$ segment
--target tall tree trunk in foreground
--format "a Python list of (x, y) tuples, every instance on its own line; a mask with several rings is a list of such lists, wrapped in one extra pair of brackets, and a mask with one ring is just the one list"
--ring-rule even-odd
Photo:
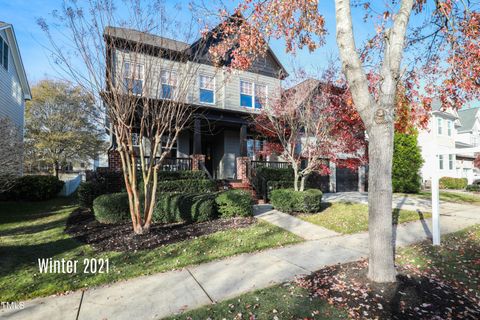
[(413, 4), (413, 0), (403, 0), (390, 29), (385, 32), (383, 60), (380, 72), (381, 79), (380, 88), (377, 100), (370, 94), (366, 75), (354, 42), (352, 19), (349, 0), (335, 0), (336, 8), (336, 35), (343, 69), (349, 85), (354, 103), (364, 122), (369, 138), (369, 201), (369, 266), (368, 277), (375, 282), (395, 282), (396, 276), (392, 244), (392, 192), (391, 171), (393, 152), (394, 110), (396, 90), (405, 39), (406, 30)]

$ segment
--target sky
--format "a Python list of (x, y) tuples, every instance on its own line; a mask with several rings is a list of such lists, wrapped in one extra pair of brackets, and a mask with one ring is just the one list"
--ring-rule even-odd
[[(44, 78), (59, 78), (63, 76), (57, 72), (48, 51), (49, 42), (45, 34), (37, 24), (37, 18), (43, 18), (51, 21), (53, 11), (60, 8), (62, 0), (0, 0), (0, 20), (13, 25), (28, 78), (31, 85)], [(325, 1), (321, 9), (325, 16), (329, 33), (327, 37), (327, 44), (313, 53), (309, 53), (307, 50), (299, 51), (293, 56), (285, 52), (284, 41), (274, 40), (270, 42), (271, 48), (288, 71), (300, 67), (307, 69), (318, 70), (325, 66), (330, 57), (337, 57), (337, 50), (334, 35), (335, 31), (334, 24), (334, 14), (333, 1)], [(176, 19), (187, 21), (192, 19), (188, 6), (189, 0), (175, 1), (181, 4), (180, 16)], [(363, 35), (365, 30), (360, 29), (356, 32)], [(168, 6), (174, 6), (174, 2), (168, 1)], [(228, 4), (233, 8), (234, 4), (227, 0)], [(214, 6), (218, 6), (218, 3), (210, 3)]]

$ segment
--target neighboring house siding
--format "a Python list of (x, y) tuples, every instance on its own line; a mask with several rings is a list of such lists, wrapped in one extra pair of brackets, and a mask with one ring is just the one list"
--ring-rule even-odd
[[(9, 46), (8, 71), (0, 64), (0, 117), (7, 117), (11, 119), (19, 129), (23, 137), (24, 121), (24, 105), (25, 107), (23, 96), (24, 96), (13, 60), (10, 48), (11, 48), (11, 44), (7, 42)], [(4, 40), (8, 40), (4, 30), (0, 31), (0, 35)]]
[[(443, 169), (439, 169), (440, 158), (433, 159), (433, 155), (437, 154), (439, 148), (446, 148), (453, 149), (455, 148), (456, 130), (454, 123), (454, 119), (447, 114), (437, 112), (432, 114), (427, 131), (423, 130), (419, 133), (418, 140), (419, 146), (421, 147), (422, 155), (424, 162), (423, 166), (421, 170), (423, 180), (431, 180), (432, 175), (434, 168), (438, 168), (440, 176), (457, 177), (456, 171), (455, 156), (453, 156), (453, 167), (450, 169), (449, 162), (449, 154), (443, 154)], [(447, 125), (448, 120), (452, 121), (451, 133), (450, 137), (448, 134)], [(438, 134), (438, 119), (441, 119), (442, 127), (442, 133)]]

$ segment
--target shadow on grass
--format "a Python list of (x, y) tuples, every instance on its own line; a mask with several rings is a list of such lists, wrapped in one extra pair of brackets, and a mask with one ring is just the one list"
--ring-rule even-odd
[[(64, 226), (65, 222), (64, 218), (59, 220), (56, 220), (41, 224), (23, 226), (2, 231), (0, 231), (0, 236), (9, 236), (22, 235), (33, 234)], [(47, 216), (43, 216), (41, 217), (45, 217)]]

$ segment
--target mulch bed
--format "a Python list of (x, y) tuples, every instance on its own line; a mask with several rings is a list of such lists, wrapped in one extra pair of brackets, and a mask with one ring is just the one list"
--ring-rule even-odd
[(460, 283), (447, 282), (435, 275), (406, 267), (399, 267), (399, 272), (396, 283), (384, 284), (371, 283), (367, 278), (367, 260), (362, 261), (328, 267), (322, 269), (308, 277), (297, 280), (299, 285), (309, 290), (314, 297), (326, 300), (331, 304), (346, 309), (350, 317), (354, 319), (480, 319), (480, 295), (473, 290), (467, 288)]
[(77, 209), (67, 218), (65, 232), (83, 243), (89, 244), (96, 250), (101, 252), (106, 251), (126, 251), (150, 249), (190, 239), (224, 230), (228, 230), (248, 227), (256, 222), (254, 218), (242, 218), (220, 219), (201, 223), (187, 224), (180, 223), (163, 225), (157, 224), (153, 224), (148, 234), (139, 235), (135, 235), (132, 230), (132, 224), (128, 222), (116, 224), (103, 224), (96, 221), (92, 212), (88, 209)]

